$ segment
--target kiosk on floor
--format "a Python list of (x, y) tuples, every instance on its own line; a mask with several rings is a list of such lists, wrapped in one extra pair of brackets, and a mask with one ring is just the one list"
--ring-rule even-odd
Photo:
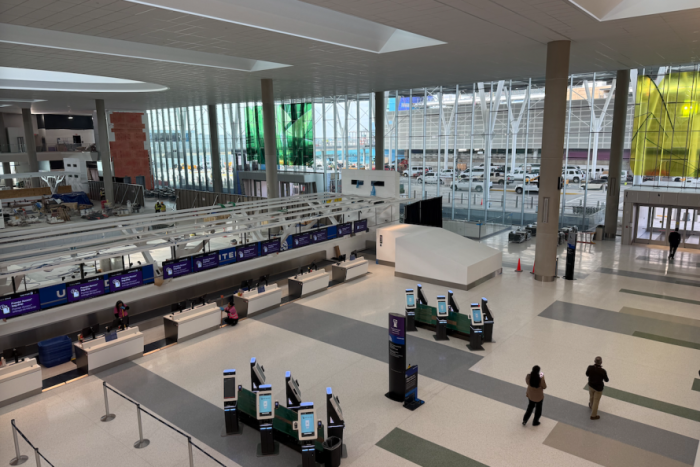
[(228, 435), (241, 433), (238, 417), (237, 403), (238, 395), (238, 388), (236, 385), (236, 370), (234, 369), (223, 370), (223, 399), (225, 419), (225, 433)]
[(445, 296), (437, 296), (437, 321), (436, 334), (434, 335), (434, 339), (439, 341), (444, 340), (449, 340), (446, 333), (447, 329), (447, 320), (449, 316), (447, 305), (447, 301)]
[[(338, 397), (332, 393), (332, 387), (327, 387), (326, 391), (327, 393), (327, 438), (336, 437), (343, 440), (344, 430), (345, 427), (344, 418)], [(347, 458), (347, 452), (345, 444), (341, 445), (342, 453), (342, 457)]]
[(293, 429), (297, 431), (299, 440), (302, 444), (301, 448), (302, 458), (302, 467), (316, 467), (315, 458), (315, 446), (314, 441), (318, 438), (318, 433), (316, 419), (316, 413), (312, 402), (302, 402), (298, 412), (298, 420), (293, 423)]
[(413, 331), (417, 331), (415, 324), (415, 317), (416, 303), (415, 294), (413, 289), (406, 289), (406, 331), (409, 332)]
[(279, 443), (275, 442), (273, 432), (274, 406), (272, 399), (272, 392), (271, 385), (264, 384), (259, 386), (256, 395), (256, 417), (259, 423), (260, 437), (262, 441), (258, 445), (257, 453), (258, 457), (279, 454)]
[(483, 338), (483, 331), (484, 325), (482, 312), (479, 303), (472, 303), (470, 310), (470, 342), (467, 347), (471, 350), (484, 350), (482, 346)]

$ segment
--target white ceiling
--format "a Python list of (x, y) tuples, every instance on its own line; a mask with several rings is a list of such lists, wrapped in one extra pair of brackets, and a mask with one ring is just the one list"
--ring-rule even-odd
[[(4, 23), (187, 51), (221, 56), (222, 63), (230, 57), (291, 65), (287, 67), (260, 71), (240, 71), (187, 64), (0, 42), (0, 66), (89, 74), (142, 81), (167, 86), (168, 91), (136, 94), (80, 93), (0, 90), (0, 98), (47, 99), (32, 106), (34, 112), (89, 112), (94, 106), (93, 98), (105, 98), (108, 109), (126, 110), (260, 100), (260, 78), (273, 78), (276, 98), (307, 98), (426, 86), (463, 84), (502, 79), (544, 76), (547, 41), (572, 40), (571, 72), (578, 73), (700, 62), (700, 8), (617, 20), (599, 21), (567, 0), (306, 0), (311, 4), (445, 43), (446, 44), (385, 53), (379, 53), (278, 32), (119, 0), (0, 0), (0, 22)], [(299, 0), (280, 0), (292, 4)]]

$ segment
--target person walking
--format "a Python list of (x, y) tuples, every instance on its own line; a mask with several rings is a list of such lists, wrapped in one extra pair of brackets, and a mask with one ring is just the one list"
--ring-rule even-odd
[(679, 228), (676, 227), (674, 232), (669, 233), (669, 238), (670, 252), (669, 259), (674, 259), (675, 253), (681, 241), (681, 236), (679, 232)]
[(594, 359), (594, 365), (590, 365), (587, 369), (586, 374), (588, 378), (589, 393), (590, 397), (589, 402), (589, 407), (591, 410), (590, 420), (596, 420), (601, 419), (597, 412), (598, 412), (599, 403), (603, 393), (604, 387), (604, 382), (609, 382), (609, 379), (606, 370), (602, 368), (602, 358), (599, 356)]
[(526, 395), (529, 401), (523, 420), (522, 424), (526, 425), (534, 408), (535, 412), (533, 423), (533, 427), (540, 425), (540, 419), (542, 412), (542, 408), (544, 396), (544, 391), (547, 387), (543, 374), (540, 370), (539, 366), (535, 365), (532, 369), (531, 373), (526, 375), (526, 382), (527, 386)]
[(155, 206), (155, 212), (158, 213), (160, 212), (160, 201), (157, 201), (156, 205)]

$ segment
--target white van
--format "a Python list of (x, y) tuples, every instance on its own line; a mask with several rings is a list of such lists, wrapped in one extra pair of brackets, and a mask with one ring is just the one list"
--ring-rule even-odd
[(422, 166), (411, 166), (411, 167), (404, 170), (402, 174), (402, 176), (409, 177), (409, 176), (414, 177), (416, 177), (424, 174), (428, 172), (428, 170)]

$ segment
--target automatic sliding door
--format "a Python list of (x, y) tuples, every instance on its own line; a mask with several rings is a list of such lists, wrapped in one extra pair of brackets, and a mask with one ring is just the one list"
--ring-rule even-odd
[(665, 207), (651, 207), (650, 209), (652, 213), (651, 222), (650, 243), (664, 245), (667, 243), (668, 227), (670, 220), (669, 212), (671, 208)]
[(679, 231), (681, 231), (682, 239), (681, 247), (688, 248), (700, 249), (700, 210), (696, 209), (686, 209), (684, 222), (682, 222)]
[(649, 206), (637, 205), (636, 208), (636, 221), (634, 242), (639, 243), (649, 243), (651, 232), (651, 220), (650, 211), (652, 210)]

